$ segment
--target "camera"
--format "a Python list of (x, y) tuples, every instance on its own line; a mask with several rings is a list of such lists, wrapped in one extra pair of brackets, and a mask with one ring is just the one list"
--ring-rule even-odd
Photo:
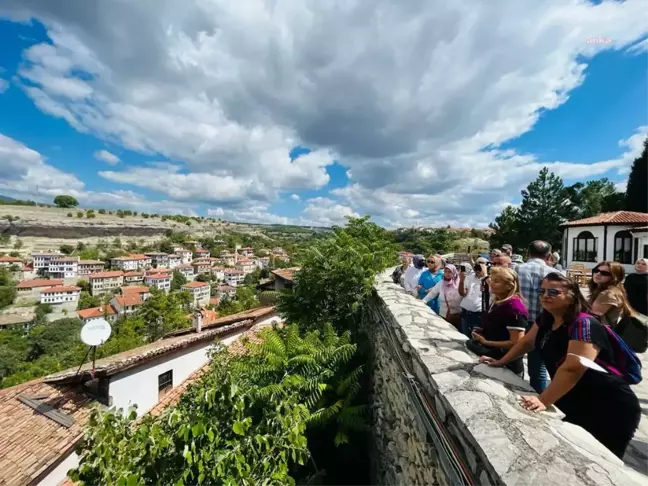
[(461, 272), (466, 272), (467, 270), (466, 265), (462, 265), (464, 264), (460, 265), (460, 267), (459, 267)]

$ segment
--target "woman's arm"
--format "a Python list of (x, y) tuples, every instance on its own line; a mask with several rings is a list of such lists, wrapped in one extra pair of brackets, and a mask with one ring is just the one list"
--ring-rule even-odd
[(465, 279), (466, 275), (465, 272), (460, 272), (459, 276), (460, 276), (459, 284), (458, 289), (460, 296), (465, 297), (467, 294), (465, 287)]
[(440, 293), (443, 282), (444, 281), (440, 281), (432, 288), (422, 300), (426, 303), (432, 300), (437, 297)]
[(533, 349), (535, 345), (535, 341), (538, 330), (537, 324), (534, 324), (528, 333), (524, 334), (524, 337), (517, 342), (503, 357), (498, 360), (483, 356), (479, 360), (490, 365), (499, 367), (504, 366), (521, 357)]
[(509, 329), (509, 340), (505, 341), (492, 341), (484, 339), (478, 341), (485, 346), (495, 348), (505, 349), (509, 349), (516, 345), (523, 338), (525, 334), (525, 330), (515, 329)]
[(592, 343), (573, 340), (570, 340), (568, 347), (566, 359), (556, 372), (547, 389), (539, 396), (539, 400), (547, 407), (552, 405), (570, 391), (582, 377), (587, 369), (580, 361), (579, 356), (594, 361), (599, 352), (599, 348)]

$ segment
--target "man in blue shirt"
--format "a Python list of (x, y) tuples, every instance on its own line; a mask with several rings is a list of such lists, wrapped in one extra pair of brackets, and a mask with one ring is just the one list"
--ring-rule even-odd
[[(528, 252), (529, 259), (524, 263), (517, 266), (516, 271), (519, 277), (522, 295), (526, 302), (529, 314), (529, 326), (533, 325), (542, 311), (539, 292), (541, 282), (544, 277), (556, 270), (547, 264), (551, 256), (551, 244), (537, 239), (529, 245)], [(531, 386), (540, 394), (548, 385), (548, 377), (547, 372), (539, 352), (533, 350), (528, 355), (528, 370)]]

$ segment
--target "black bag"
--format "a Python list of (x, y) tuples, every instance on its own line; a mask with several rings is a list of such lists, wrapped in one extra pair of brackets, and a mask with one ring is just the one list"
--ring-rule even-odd
[(631, 315), (627, 315), (622, 317), (613, 329), (634, 352), (639, 353), (645, 352), (648, 348), (648, 317), (639, 314)]

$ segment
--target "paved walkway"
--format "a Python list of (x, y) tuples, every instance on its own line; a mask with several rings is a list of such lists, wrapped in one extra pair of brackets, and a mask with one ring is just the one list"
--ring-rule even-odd
[(638, 429), (627, 450), (624, 461), (628, 466), (645, 475), (648, 476), (648, 352), (639, 355), (643, 366), (643, 381), (637, 385), (632, 387), (639, 400), (642, 411), (642, 418)]

